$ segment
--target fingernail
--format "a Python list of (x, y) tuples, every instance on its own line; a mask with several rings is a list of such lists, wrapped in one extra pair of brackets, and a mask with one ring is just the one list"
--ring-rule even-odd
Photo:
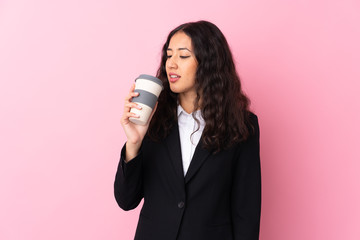
[(141, 109), (143, 108), (139, 105), (137, 105), (139, 109)]

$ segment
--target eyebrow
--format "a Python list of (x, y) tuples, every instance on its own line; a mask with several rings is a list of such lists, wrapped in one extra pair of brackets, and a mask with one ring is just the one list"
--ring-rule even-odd
[[(186, 50), (190, 52), (192, 52), (187, 48), (178, 48), (178, 50)], [(168, 48), (167, 51), (172, 51), (172, 49), (170, 48)]]

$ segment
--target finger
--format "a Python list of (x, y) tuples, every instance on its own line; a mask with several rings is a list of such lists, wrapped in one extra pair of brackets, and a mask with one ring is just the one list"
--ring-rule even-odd
[(125, 99), (125, 102), (130, 102), (132, 98), (137, 96), (140, 94), (137, 92), (131, 92), (125, 97), (124, 101)]
[(125, 106), (126, 113), (128, 109), (131, 108), (135, 108), (141, 110), (142, 108), (139, 104), (131, 102), (127, 102), (129, 103), (125, 103), (124, 108)]
[(123, 115), (124, 119), (129, 119), (127, 118), (132, 117), (139, 118), (140, 116), (138, 114), (130, 112), (128, 112)]
[(131, 98), (138, 95), (140, 93), (134, 92), (135, 88), (135, 84), (136, 83), (132, 84), (131, 88), (130, 86), (129, 94), (126, 96), (125, 101), (130, 101)]
[(130, 94), (131, 98), (135, 97), (139, 95), (139, 92), (131, 92)]
[(130, 117), (135, 118), (139, 118), (140, 116), (136, 114), (131, 112), (126, 112), (128, 113), (124, 113), (122, 116), (120, 121), (122, 125), (125, 125), (129, 123), (130, 121), (129, 119)]
[(135, 84), (134, 82), (131, 86), (130, 91), (131, 92), (133, 92), (135, 88)]

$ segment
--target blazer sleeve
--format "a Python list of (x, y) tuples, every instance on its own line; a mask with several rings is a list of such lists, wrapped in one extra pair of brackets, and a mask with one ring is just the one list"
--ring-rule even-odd
[(142, 170), (143, 154), (140, 147), (140, 151), (138, 155), (130, 161), (126, 163), (125, 160), (126, 145), (125, 143), (121, 151), (120, 159), (117, 170), (115, 178), (114, 187), (114, 192), (115, 198), (118, 204), (122, 209), (127, 211), (136, 208), (140, 202), (143, 197), (143, 189)]
[(259, 238), (260, 217), (261, 203), (261, 176), (260, 169), (259, 136), (259, 128), (257, 116), (253, 114), (251, 116), (251, 121), (254, 129), (251, 133), (249, 138), (243, 143), (239, 153), (235, 168), (235, 175), (233, 180), (231, 206), (234, 236), (234, 240), (258, 240)]

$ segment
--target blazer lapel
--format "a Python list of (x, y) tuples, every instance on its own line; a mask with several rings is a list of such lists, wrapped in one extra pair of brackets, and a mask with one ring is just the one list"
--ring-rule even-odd
[(175, 123), (173, 128), (169, 134), (164, 140), (169, 151), (171, 162), (177, 175), (183, 179), (184, 177), (183, 167), (182, 163), (182, 159), (180, 141), (178, 125), (176, 124)]
[(195, 150), (194, 154), (187, 172), (185, 178), (185, 183), (187, 183), (196, 173), (207, 158), (210, 154), (210, 152), (203, 147), (203, 145), (202, 136)]
[[(165, 144), (169, 151), (171, 162), (177, 175), (183, 179), (184, 179), (184, 173), (183, 169), (182, 160), (180, 140), (178, 125), (175, 124), (169, 135), (165, 139)], [(187, 183), (196, 173), (207, 158), (211, 153), (203, 147), (202, 136), (196, 148), (185, 178), (185, 183)]]

